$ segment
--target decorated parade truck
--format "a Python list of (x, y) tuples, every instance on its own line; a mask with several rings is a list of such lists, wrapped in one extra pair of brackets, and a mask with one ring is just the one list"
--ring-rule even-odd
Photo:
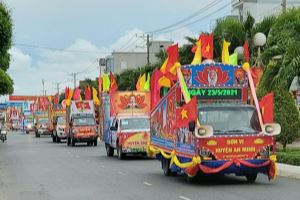
[(48, 128), (48, 122), (49, 124), (48, 115), (48, 111), (36, 111), (34, 115), (35, 122), (34, 127), (35, 131), (35, 135), (36, 137), (40, 137), (42, 135), (49, 135), (51, 134)]
[[(156, 157), (160, 160), (164, 174), (168, 176), (175, 173), (180, 174), (184, 174), (189, 180), (198, 175), (217, 175), (234, 174), (240, 176), (245, 176), (249, 182), (255, 182), (258, 173), (262, 173), (268, 175), (269, 179), (273, 179), (276, 173), (275, 136), (279, 134), (281, 130), (280, 125), (275, 123), (265, 123), (259, 107), (253, 84), (253, 80), (249, 72), (249, 68), (211, 62), (206, 64), (191, 65), (183, 66), (177, 69), (177, 82), (170, 88), (168, 92), (152, 110), (150, 116), (151, 130), (149, 150), (149, 154)], [(254, 105), (249, 104), (253, 101)]]
[(102, 114), (103, 140), (105, 143), (106, 153), (107, 151), (107, 156), (113, 156), (115, 148), (117, 150), (117, 154), (119, 159), (123, 159), (127, 154), (141, 154), (146, 155), (147, 145), (149, 141), (150, 127), (149, 115), (150, 107), (150, 96), (149, 92), (127, 91), (122, 92), (115, 92), (111, 94), (103, 94), (102, 99)]
[(49, 124), (48, 122), (49, 129), (51, 133), (53, 143), (54, 142), (60, 142), (62, 138), (63, 139), (66, 139), (66, 135), (65, 131), (66, 125), (66, 110), (64, 109), (54, 109), (49, 112)]
[(84, 143), (86, 142), (88, 146), (92, 145), (97, 146), (97, 139), (98, 137), (97, 126), (95, 118), (95, 110), (93, 101), (87, 100), (75, 100), (73, 101), (72, 101), (70, 106), (67, 106), (66, 115), (66, 127), (65, 129), (67, 141), (67, 145), (70, 146), (70, 145), (75, 146), (76, 143)]

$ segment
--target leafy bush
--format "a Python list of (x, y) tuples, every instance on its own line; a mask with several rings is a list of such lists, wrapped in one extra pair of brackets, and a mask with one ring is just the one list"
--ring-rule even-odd
[(279, 150), (277, 153), (277, 159), (279, 163), (283, 163), (288, 164), (300, 166), (300, 149), (286, 149), (285, 151), (283, 150)]

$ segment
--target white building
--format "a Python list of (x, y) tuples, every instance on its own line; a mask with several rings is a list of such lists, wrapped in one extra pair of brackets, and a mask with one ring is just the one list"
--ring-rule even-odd
[[(145, 66), (147, 63), (147, 52), (118, 52), (114, 51), (111, 55), (106, 57), (106, 65), (107, 71), (111, 71), (116, 74), (118, 74), (125, 70), (130, 69), (135, 69), (139, 67)], [(173, 41), (153, 41), (150, 43), (149, 52), (149, 59), (150, 63), (156, 63), (157, 59), (155, 55), (163, 48), (165, 49), (169, 46), (173, 44)]]
[[(246, 18), (248, 11), (254, 18), (256, 23), (262, 20), (265, 16), (276, 15), (280, 14), (282, 12), (282, 8), (284, 0), (232, 0), (231, 3), (232, 9), (231, 14), (234, 15), (238, 16), (241, 21), (242, 19)], [(300, 0), (285, 0), (287, 9), (294, 7), (299, 7), (300, 5)]]

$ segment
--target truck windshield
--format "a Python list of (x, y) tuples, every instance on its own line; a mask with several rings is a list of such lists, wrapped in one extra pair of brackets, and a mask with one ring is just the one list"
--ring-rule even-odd
[(95, 125), (95, 119), (92, 117), (78, 117), (77, 119), (77, 117), (73, 119), (73, 125), (76, 126), (91, 126)]
[(219, 106), (217, 107), (205, 107), (199, 108), (199, 117), (200, 123), (213, 126), (214, 131), (214, 135), (226, 134), (230, 135), (235, 134), (250, 134), (259, 133), (260, 129), (257, 113), (254, 107), (240, 106), (236, 107), (230, 106), (225, 106), (223, 107)]
[(46, 118), (41, 118), (38, 120), (38, 124), (46, 124), (48, 121), (48, 119)]
[(66, 121), (65, 117), (58, 117), (57, 120), (57, 124), (61, 125), (65, 125)]
[(142, 130), (149, 129), (150, 127), (150, 122), (148, 118), (128, 118), (124, 119), (121, 119), (121, 127), (120, 125), (121, 130)]

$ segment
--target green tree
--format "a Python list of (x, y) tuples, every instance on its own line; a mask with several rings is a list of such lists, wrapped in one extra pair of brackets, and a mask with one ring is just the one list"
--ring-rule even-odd
[(6, 6), (1, 2), (0, 3), (0, 95), (9, 94), (13, 93), (13, 82), (12, 80), (6, 72), (9, 67), (10, 57), (10, 56), (8, 52), (12, 44), (12, 20), (9, 12)]

